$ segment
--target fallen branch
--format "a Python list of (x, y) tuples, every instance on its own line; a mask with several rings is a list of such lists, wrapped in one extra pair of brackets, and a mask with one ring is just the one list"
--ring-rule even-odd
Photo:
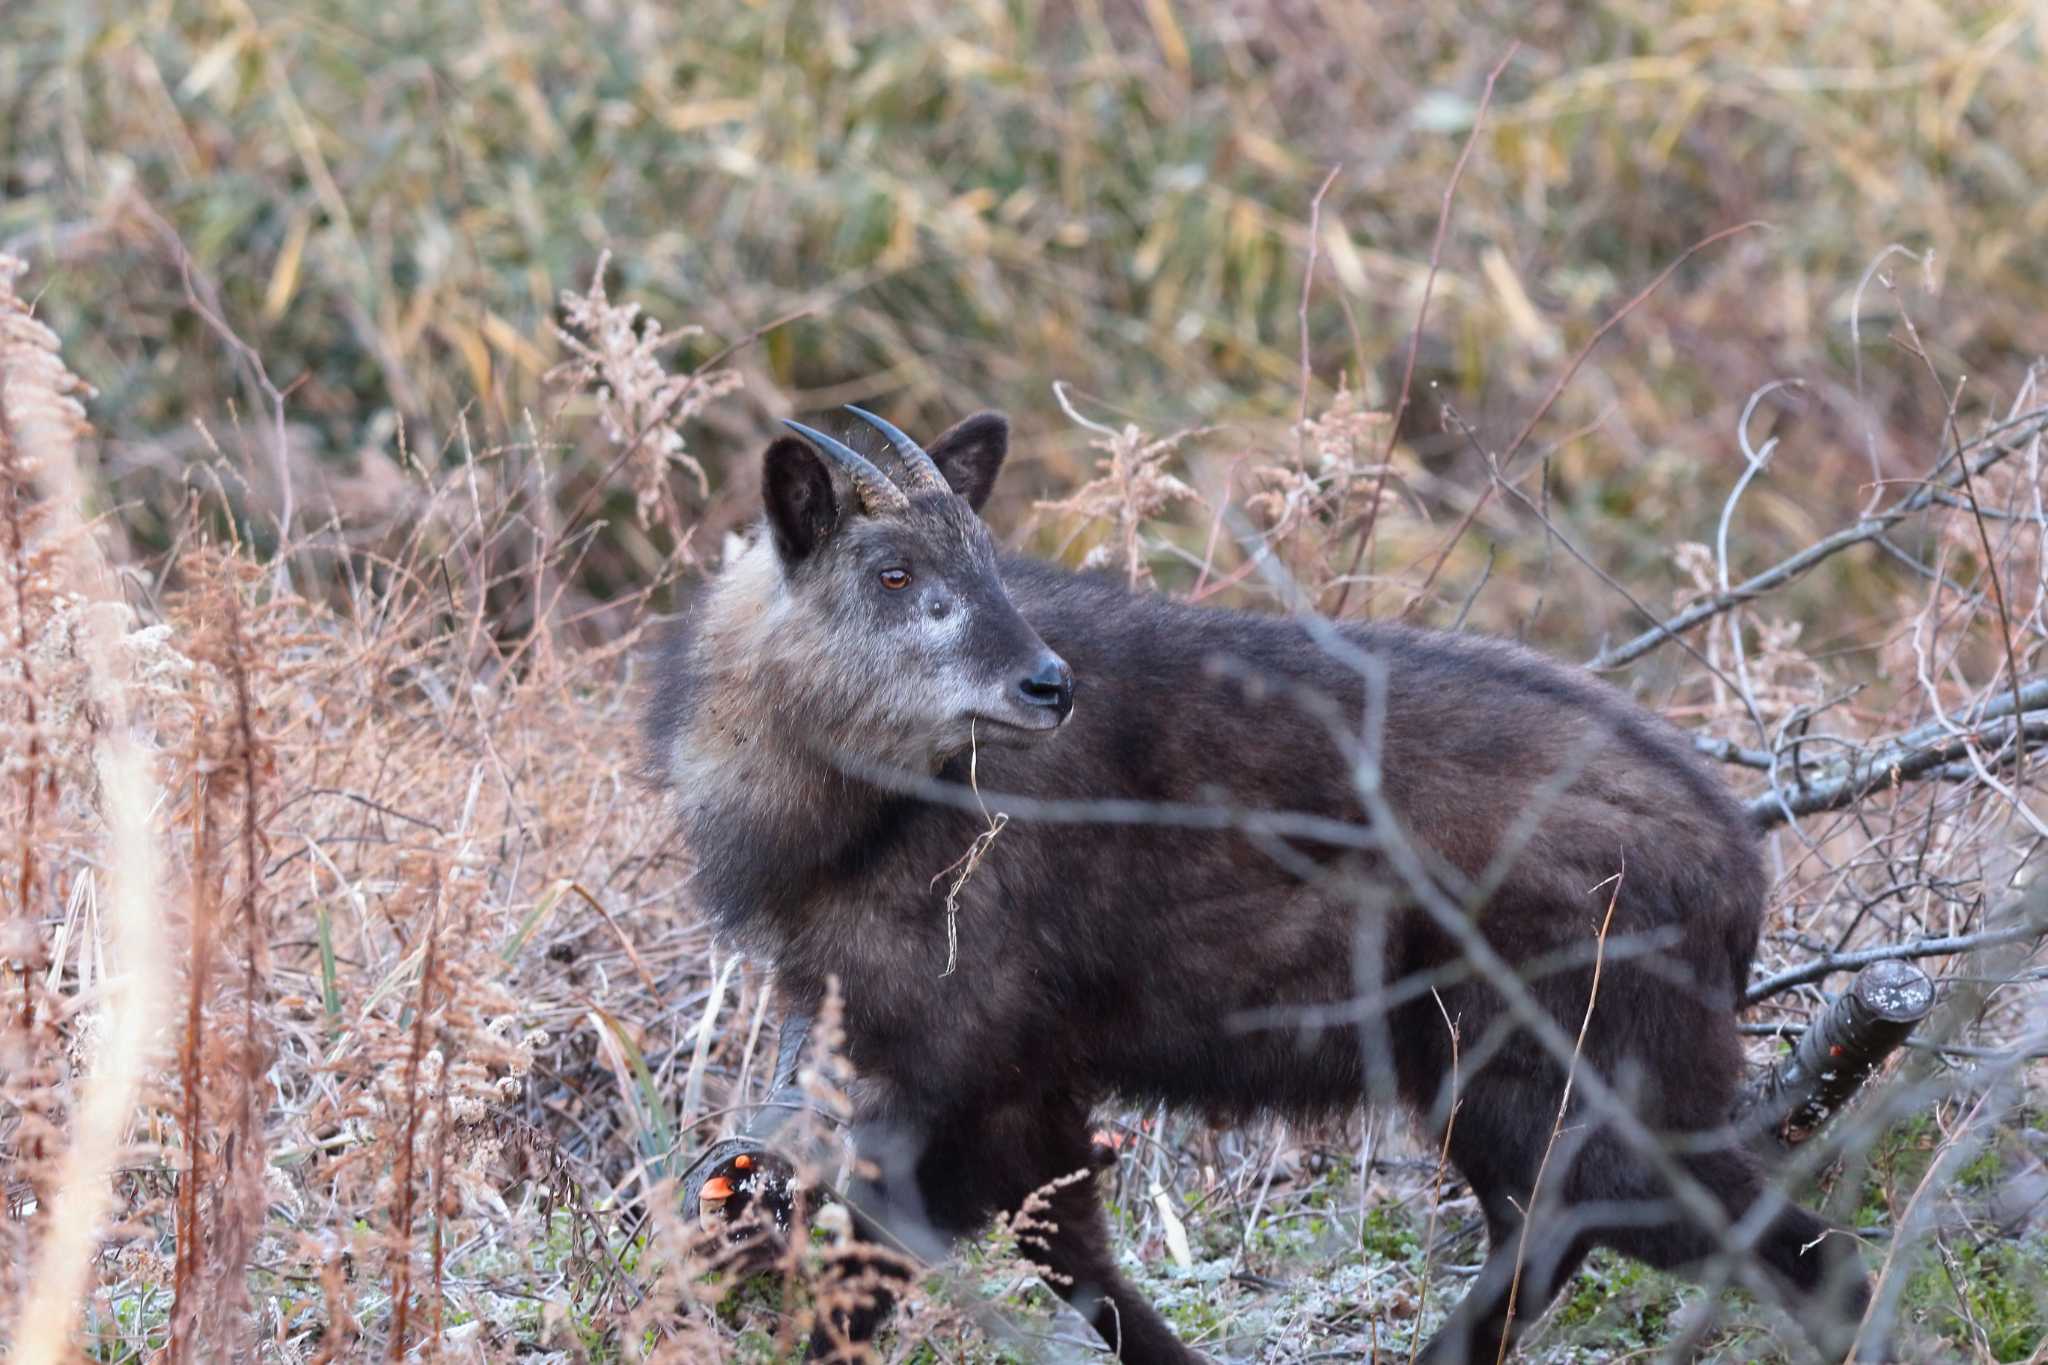
[[(1910, 735), (1833, 767), (1830, 777), (1789, 787), (1780, 785), (1747, 801), (1745, 809), (1753, 825), (1766, 830), (1798, 816), (1840, 809), (1881, 788), (1900, 782), (1918, 779), (1974, 780), (1979, 774), (1967, 761), (1972, 745), (1985, 752), (1986, 767), (2008, 762), (2022, 752), (2014, 736), (2035, 740), (2048, 739), (2048, 715), (2027, 715), (2019, 724), (2008, 718), (1980, 724), (1960, 734), (1942, 730), (1940, 739), (1914, 744)], [(1748, 755), (1736, 755), (1730, 761), (1743, 762)]]
[(1776, 750), (1749, 747), (1721, 737), (1696, 734), (1691, 737), (1695, 751), (1724, 763), (1776, 775), (1774, 789), (1747, 802), (1749, 818), (1762, 829), (1769, 829), (1791, 817), (1845, 807), (1882, 786), (1913, 779), (1969, 781), (1980, 775), (1963, 750), (1966, 740), (1991, 750), (1986, 767), (2004, 761), (2013, 727), (1994, 723), (2023, 710), (2026, 739), (2048, 737), (2048, 708), (2048, 677), (2037, 677), (1985, 701), (1969, 719), (1935, 720), (1894, 736), (1874, 749), (1815, 764), (1810, 772), (1797, 759), (1801, 749), (1823, 744), (1849, 744), (1842, 736), (1795, 734)]

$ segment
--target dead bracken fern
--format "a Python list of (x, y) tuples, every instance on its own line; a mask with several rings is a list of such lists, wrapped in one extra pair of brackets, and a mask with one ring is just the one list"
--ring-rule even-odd
[[(797, 1350), (814, 1324), (921, 1269), (853, 1244), (827, 1193), (848, 1176), (842, 1128), (856, 1086), (825, 1013), (805, 1064), (808, 1109), (782, 1134), (821, 1236), (723, 1240), (673, 1198), (692, 1157), (764, 1098), (778, 998), (765, 974), (709, 939), (657, 802), (632, 784), (645, 591), (591, 606), (568, 589), (583, 541), (547, 501), (547, 444), (529, 432), (428, 458), (385, 451), (396, 523), (346, 524), (267, 563), (241, 506), (198, 485), (159, 552), (95, 569), (81, 462), (45, 435), (24, 442), (10, 385), (0, 450), (0, 722), (6, 726), (0, 934), (0, 1333), (124, 1359), (618, 1358), (691, 1362)], [(1571, 503), (1572, 438), (1499, 469), (1474, 428), (1481, 484), (1396, 440), (1361, 390), (1340, 382), (1297, 423), (1201, 428), (1164, 438), (1088, 422), (1099, 459), (1084, 487), (1045, 506), (1083, 546), (1068, 558), (1216, 603), (1337, 602), (1360, 561), (1355, 611), (1411, 599), (1424, 619), (1529, 633), (1545, 598), (1644, 632), (1602, 644), (1601, 670), (1655, 655), (1662, 708), (1723, 763), (1771, 841), (1776, 886), (1748, 1019), (1761, 1059), (1827, 1005), (1860, 954), (1898, 952), (1932, 968), (1960, 1017), (1899, 1065), (1824, 1171), (1845, 1216), (1899, 1240), (1890, 1264), (1932, 1358), (1993, 1333), (1984, 1259), (2038, 1235), (2039, 1211), (1956, 1194), (1946, 1172), (2026, 1193), (2026, 1114), (2045, 1047), (2038, 959), (2010, 913), (2043, 838), (2037, 776), (2048, 753), (2042, 403), (2037, 379), (1928, 438), (1912, 480), (1880, 486), (1883, 527), (1783, 537), (1773, 483), (1813, 454), (1795, 435), (1723, 510), (1696, 507), (1636, 583), (1601, 582), (1587, 534), (1608, 523)], [(1395, 1360), (1446, 1301), (1477, 1211), (1432, 1149), (1352, 1116), (1309, 1129), (1113, 1111), (1101, 1120), (1120, 1245), (1147, 1288), (1205, 1348), (1279, 1341)], [(601, 276), (564, 314), (618, 460), (633, 465), (642, 515), (692, 530), (666, 485), (687, 451), (641, 438), (736, 383), (680, 380), (661, 369), (662, 332), (604, 296)], [(1013, 1222), (959, 1275), (914, 1284), (878, 1354), (971, 1356), (1005, 1328), (976, 1279), (1022, 1280), (1032, 1227)], [(14, 295), (1, 317), (74, 444), (87, 435), (49, 336)], [(1528, 575), (1490, 575), (1475, 546), (1440, 542), (1469, 510), (1475, 538), (1556, 546)], [(1859, 612), (1836, 619), (1784, 587), (1858, 556)], [(159, 952), (131, 949), (135, 883), (151, 887)], [(67, 1265), (80, 1277), (61, 1314), (27, 1311)], [(1561, 1314), (1530, 1349), (1582, 1349)], [(1764, 1341), (1772, 1325), (1750, 1315), (1722, 1343)], [(140, 983), (165, 1029), (135, 1035)], [(1360, 555), (1368, 508), (1385, 492), (1369, 560)], [(1655, 1287), (1613, 1290), (1630, 1314)]]
[[(0, 709), (7, 728), (6, 891), (0, 914), (0, 1164), (8, 1184), (0, 1263), (0, 1329), (19, 1343), (86, 1339), (107, 1352), (212, 1361), (275, 1336), (305, 1360), (445, 1352), (486, 1324), (497, 1337), (573, 1337), (573, 1323), (528, 1321), (531, 1283), (567, 1285), (585, 1313), (618, 1234), (586, 1191), (618, 1176), (617, 1093), (577, 1025), (595, 999), (626, 1015), (649, 998), (642, 971), (687, 972), (701, 951), (701, 932), (672, 915), (676, 867), (662, 857), (660, 822), (621, 776), (636, 767), (630, 689), (618, 685), (632, 636), (584, 649), (557, 642), (548, 598), (528, 632), (501, 641), (486, 612), (506, 581), (533, 582), (533, 562), (499, 551), (519, 513), (467, 466), (421, 482), (417, 535), (362, 558), (332, 607), (291, 594), (249, 551), (194, 518), (174, 555), (129, 577), (143, 610), (92, 598), (72, 562), (93, 546), (71, 511), (83, 489), (52, 476), (52, 441), (22, 442), (29, 378), (59, 374), (53, 340), (8, 293), (5, 477)], [(123, 842), (137, 815), (133, 775), (114, 761), (115, 735), (134, 741), (161, 800), (141, 802), (142, 855)], [(155, 898), (144, 925), (171, 949), (137, 952), (124, 915), (139, 869)], [(173, 1043), (161, 1051), (136, 1036), (138, 980), (151, 987)], [(69, 1255), (81, 1289), (33, 1295), (51, 1246)], [(110, 698), (92, 663), (101, 634), (125, 689)], [(574, 881), (611, 919), (571, 913), (558, 888)], [(588, 727), (590, 697), (613, 695), (620, 724)], [(477, 1276), (480, 1245), (525, 1264)], [(77, 1187), (113, 1202), (109, 1224), (67, 1193)], [(100, 1163), (80, 1183), (65, 1163), (80, 1150)], [(619, 972), (622, 929), (639, 971)], [(664, 1342), (695, 1330), (667, 1314)], [(107, 1099), (127, 1096), (111, 1124), (98, 1119)], [(669, 1044), (657, 1031), (640, 1045), (660, 1058)]]
[[(1372, 508), (1391, 470), (1383, 457), (1392, 418), (1372, 408), (1342, 379), (1325, 407), (1298, 424), (1296, 448), (1280, 456), (1253, 463), (1245, 480), (1250, 490), (1241, 503), (1309, 603), (1324, 603), (1331, 588), (1341, 588), (1348, 565), (1341, 564), (1354, 536), (1362, 535)], [(1397, 519), (1393, 506), (1381, 506), (1377, 520), (1389, 524)]]
[(565, 323), (554, 332), (573, 357), (548, 372), (549, 380), (590, 390), (596, 400), (600, 423), (629, 470), (640, 522), (664, 525), (681, 547), (691, 531), (670, 484), (672, 468), (681, 467), (694, 479), (700, 499), (709, 494), (705, 467), (687, 451), (682, 427), (705, 407), (739, 389), (742, 377), (732, 369), (714, 369), (679, 375), (669, 373), (661, 354), (681, 339), (702, 330), (693, 326), (666, 333), (659, 319), (643, 316), (638, 304), (612, 302), (603, 280), (611, 256), (602, 252), (588, 288), (582, 292), (563, 290), (560, 302)]
[[(28, 1154), (7, 1182), (5, 1227), (0, 1229), (0, 1331), (14, 1339), (19, 1359), (37, 1365), (70, 1355), (68, 1315), (19, 1313), (20, 1306), (77, 1302), (89, 1284), (92, 1253), (113, 1203), (110, 1177), (129, 1140), (129, 1123), (148, 1076), (148, 1057), (162, 1001), (158, 858), (150, 823), (157, 792), (145, 758), (130, 733), (127, 610), (112, 598), (111, 579), (80, 517), (79, 451), (90, 432), (79, 398), (90, 391), (63, 366), (55, 340), (13, 291), (21, 263), (0, 253), (0, 486), (11, 588), (0, 622), (17, 647), (12, 668), (0, 669), (0, 712), (19, 741), (20, 821), (12, 829), (19, 875), (0, 921), (0, 960), (19, 983), (20, 1000), (0, 1024), (0, 1105), (0, 1149)], [(70, 932), (52, 953), (28, 915), (46, 842), (37, 811), (82, 784), (105, 832), (101, 877), (76, 883), (100, 912), (113, 951), (95, 953), (90, 979), (103, 1007), (67, 1037), (68, 1006), (59, 989)], [(86, 934), (76, 937), (80, 966), (86, 964)]]
[(1083, 569), (1117, 568), (1133, 588), (1152, 579), (1151, 554), (1140, 538), (1141, 528), (1178, 504), (1200, 502), (1197, 490), (1166, 468), (1182, 443), (1197, 433), (1189, 431), (1162, 438), (1149, 437), (1132, 423), (1117, 430), (1077, 414), (1063, 389), (1055, 386), (1061, 405), (1075, 421), (1093, 433), (1089, 447), (1101, 452), (1096, 467), (1096, 476), (1063, 498), (1039, 502), (1038, 510), (1079, 517), (1084, 525), (1107, 523), (1106, 534), (1080, 559)]

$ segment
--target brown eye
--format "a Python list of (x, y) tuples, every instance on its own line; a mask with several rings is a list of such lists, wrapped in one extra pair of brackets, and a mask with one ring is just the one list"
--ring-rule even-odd
[(883, 569), (879, 576), (882, 586), (887, 590), (893, 592), (906, 588), (911, 583), (911, 575), (907, 570), (900, 568)]

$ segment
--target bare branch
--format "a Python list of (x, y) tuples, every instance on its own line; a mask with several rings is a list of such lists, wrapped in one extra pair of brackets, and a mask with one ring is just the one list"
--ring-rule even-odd
[(295, 495), (288, 450), (284, 395), (271, 380), (261, 354), (245, 341), (225, 319), (223, 306), (214, 283), (195, 269), (195, 263), (178, 232), (147, 201), (137, 198), (134, 207), (178, 266), (188, 305), (229, 350), (249, 381), (269, 403), (272, 420), (272, 457), (280, 502), (278, 516), (280, 544), (274, 567), (275, 581), (280, 591), (289, 590), (286, 548), (290, 541), (295, 514)]
[(1922, 939), (1823, 957), (1763, 980), (1745, 991), (1743, 1006), (1753, 1005), (1798, 986), (1815, 982), (1837, 972), (1860, 969), (1874, 963), (1944, 956), (2041, 937), (2048, 928), (2042, 924), (2026, 923), (1968, 934)]
[[(1669, 639), (1748, 600), (1785, 585), (1837, 553), (1884, 535), (1893, 527), (1964, 484), (1964, 474), (1957, 473), (1923, 487), (1888, 510), (1869, 516), (1803, 549), (1726, 591), (1702, 598), (1650, 630), (1589, 660), (1586, 666), (1593, 671), (1607, 671), (1635, 661)], [(1941, 460), (1936, 473), (1972, 450), (1991, 444), (1991, 450), (1970, 466), (1971, 477), (1984, 472), (2015, 452), (2021, 442), (2048, 429), (2048, 409), (2037, 409), (2010, 421), (1999, 423)], [(2011, 441), (1993, 444), (2009, 432)]]
[[(1758, 829), (1768, 829), (1803, 815), (1841, 809), (1886, 786), (1918, 779), (1971, 780), (1980, 776), (1968, 760), (1973, 751), (1990, 755), (1988, 762), (2004, 765), (2018, 756), (2017, 737), (2048, 740), (2048, 716), (2030, 711), (2018, 724), (2008, 717), (1979, 722), (1972, 733), (1958, 734), (1939, 730), (1930, 737), (1924, 727), (1871, 751), (1860, 753), (1828, 769), (1828, 774), (1815, 782), (1801, 779), (1789, 789), (1781, 785), (1750, 800), (1745, 808)], [(1696, 739), (1695, 747), (1725, 761), (1770, 768), (1771, 754)], [(2008, 713), (2014, 701), (2009, 694), (1999, 699)], [(1813, 743), (1812, 737), (1804, 737), (1794, 743)]]
[[(1769, 225), (1754, 219), (1716, 231), (1690, 245), (1616, 311), (1609, 315), (1571, 358), (1499, 457), (1498, 466), (1502, 471), (1510, 465), (1594, 349), (1615, 328), (1657, 291), (1678, 269), (1698, 253), (1736, 234)], [(1499, 479), (1485, 485), (1447, 539), (1413, 597), (1410, 604), (1424, 600), (1454, 549), (1489, 501)]]
[(1421, 300), (1409, 341), (1400, 390), (1389, 426), (1379, 471), (1354, 553), (1330, 616), (1342, 616), (1351, 587), (1373, 537), (1400, 426), (1410, 400), (1421, 337), (1438, 271), (1455, 193), (1480, 132), (1497, 81), (1520, 47), (1514, 41), (1489, 73), (1467, 139), (1450, 173), (1442, 199)]

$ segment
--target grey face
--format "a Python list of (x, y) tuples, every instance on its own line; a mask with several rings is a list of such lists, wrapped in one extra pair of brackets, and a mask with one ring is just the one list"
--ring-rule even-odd
[(848, 685), (873, 689), (876, 701), (910, 727), (930, 733), (936, 750), (950, 752), (966, 747), (971, 738), (1003, 744), (1050, 733), (1072, 712), (1072, 675), (1015, 610), (1000, 579), (989, 532), (963, 502), (947, 494), (921, 497), (900, 516), (855, 521), (791, 579), (792, 588), (835, 622), (837, 632), (857, 634), (861, 642), (842, 657), (865, 663), (859, 674), (846, 674)]
[(784, 438), (769, 449), (764, 470), (764, 499), (781, 582), (773, 651), (790, 666), (781, 683), (803, 696), (808, 721), (828, 728), (818, 739), (839, 751), (910, 763), (932, 764), (976, 744), (1030, 743), (1058, 731), (1073, 711), (1073, 675), (1016, 611), (1001, 581), (991, 537), (968, 499), (948, 491), (955, 481), (984, 497), (1006, 446), (1006, 426), (977, 417), (934, 442), (929, 455), (910, 445), (901, 479), (891, 480), (866, 458), (806, 428), (813, 444)]

